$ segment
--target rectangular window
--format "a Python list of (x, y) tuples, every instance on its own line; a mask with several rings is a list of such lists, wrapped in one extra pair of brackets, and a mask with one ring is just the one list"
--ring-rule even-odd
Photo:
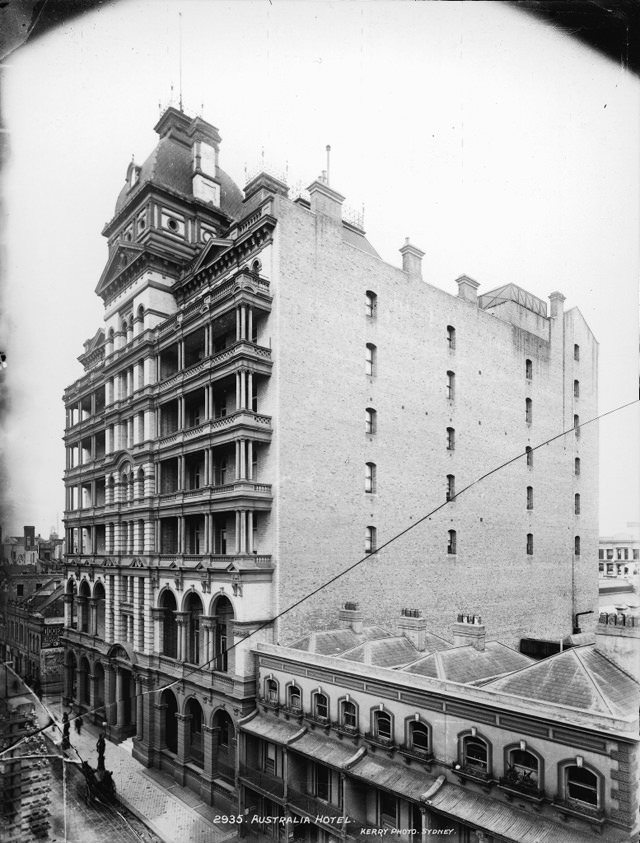
[(447, 475), (447, 482), (446, 501), (452, 501), (455, 497), (455, 475)]
[(446, 396), (448, 400), (453, 400), (455, 396), (455, 373), (451, 371), (447, 371)]
[(366, 346), (366, 355), (365, 370), (367, 375), (372, 377), (376, 375), (377, 353), (376, 355), (377, 350), (375, 345), (368, 343)]
[(365, 492), (372, 494), (376, 492), (376, 465), (373, 463), (366, 463), (365, 470)]
[(452, 428), (447, 428), (447, 450), (455, 450), (455, 430)]
[(580, 387), (579, 382), (578, 380), (574, 380), (574, 398), (579, 398), (580, 394)]
[(266, 741), (263, 746), (264, 748), (264, 772), (272, 775), (276, 775), (276, 746)]
[(532, 401), (530, 398), (526, 398), (525, 405), (525, 419), (527, 423), (532, 423)]
[(377, 536), (377, 532), (375, 526), (367, 526), (366, 530), (365, 541), (365, 553), (368, 554), (375, 552), (376, 548)]
[(527, 510), (533, 510), (533, 487), (529, 486), (527, 488), (526, 499), (527, 503), (526, 506)]
[(528, 467), (533, 467), (533, 451), (531, 447), (527, 446), (526, 449), (526, 463)]
[(329, 768), (319, 764), (314, 764), (314, 770), (315, 774), (314, 779), (314, 795), (318, 798), (326, 802), (330, 802), (331, 798), (331, 772)]
[(379, 791), (379, 821), (381, 826), (386, 826), (394, 828), (397, 827), (398, 819), (397, 811), (398, 801), (396, 797), (383, 791)]
[(533, 534), (527, 534), (526, 545), (526, 551), (527, 555), (533, 555)]

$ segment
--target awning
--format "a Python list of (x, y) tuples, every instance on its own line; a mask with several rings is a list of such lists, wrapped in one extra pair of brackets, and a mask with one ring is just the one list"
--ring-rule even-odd
[(363, 780), (376, 787), (380, 787), (399, 794), (408, 799), (417, 800), (430, 789), (437, 779), (423, 770), (408, 768), (384, 759), (379, 759), (370, 755), (366, 755), (349, 770), (349, 774)]
[(246, 722), (239, 724), (239, 728), (244, 732), (255, 735), (270, 741), (286, 744), (297, 734), (304, 733), (304, 727), (301, 727), (297, 724), (291, 724), (286, 721), (276, 718), (258, 716)]
[[(534, 816), (497, 800), (470, 791), (450, 783), (446, 782), (426, 803), (428, 807), (440, 813), (505, 840), (520, 843), (602, 843), (602, 836), (589, 834), (543, 818), (538, 815)], [(620, 841), (625, 840), (622, 834)]]
[(299, 738), (294, 740), (290, 745), (291, 750), (302, 753), (321, 763), (338, 768), (342, 768), (347, 764), (353, 761), (359, 750), (350, 743), (346, 744), (329, 739), (325, 736), (307, 732)]

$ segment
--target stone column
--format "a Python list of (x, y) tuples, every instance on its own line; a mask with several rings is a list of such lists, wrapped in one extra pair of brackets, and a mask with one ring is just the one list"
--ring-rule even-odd
[(188, 655), (187, 650), (186, 632), (189, 613), (186, 612), (176, 611), (175, 614), (178, 630), (177, 641), (177, 659), (182, 662), (186, 661)]
[(136, 676), (135, 679), (136, 707), (136, 739), (139, 741), (143, 739), (144, 728), (143, 695), (142, 697), (143, 687), (140, 677)]
[(104, 665), (105, 673), (105, 707), (106, 719), (109, 726), (115, 725), (116, 717), (116, 705), (114, 704), (115, 690), (115, 677), (113, 668), (109, 665)]
[(255, 480), (253, 473), (253, 441), (249, 439), (247, 442), (247, 469), (246, 478), (252, 481)]
[(189, 754), (189, 726), (191, 719), (191, 715), (176, 713), (177, 727), (177, 758), (178, 764), (183, 765), (187, 762)]
[(97, 622), (98, 598), (89, 598), (89, 634), (93, 635), (97, 635)]
[(126, 725), (125, 710), (125, 702), (123, 694), (123, 669), (119, 667), (115, 667), (116, 679), (116, 727), (121, 728)]
[(151, 615), (153, 623), (153, 644), (151, 649), (158, 654), (162, 653), (163, 645), (163, 623), (165, 610), (163, 608), (153, 607), (151, 609)]
[(73, 608), (73, 601), (74, 599), (73, 594), (65, 594), (63, 599), (64, 607), (64, 625), (67, 629), (72, 627)]
[(87, 680), (89, 683), (89, 705), (90, 711), (94, 711), (96, 707), (96, 691), (95, 687), (96, 683), (96, 677), (94, 673), (87, 673)]

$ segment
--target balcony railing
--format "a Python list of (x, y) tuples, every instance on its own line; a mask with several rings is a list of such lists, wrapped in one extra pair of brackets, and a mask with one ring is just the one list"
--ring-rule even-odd
[(246, 765), (241, 764), (239, 774), (241, 779), (252, 786), (260, 788), (263, 791), (281, 800), (284, 796), (284, 780), (268, 773), (258, 771)]
[(202, 436), (222, 432), (243, 424), (255, 428), (271, 432), (271, 417), (259, 414), (247, 409), (239, 409), (228, 415), (209, 420), (197, 426), (183, 430), (178, 430), (159, 438), (158, 444), (160, 448)]
[(317, 816), (337, 818), (344, 816), (342, 809), (316, 796), (300, 792), (288, 787), (287, 798), (288, 803), (295, 809), (313, 818)]

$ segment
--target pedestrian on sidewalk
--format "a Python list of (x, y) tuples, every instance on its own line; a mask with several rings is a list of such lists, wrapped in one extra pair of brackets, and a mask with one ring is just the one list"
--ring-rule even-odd
[(78, 734), (79, 735), (81, 734), (81, 730), (83, 725), (83, 719), (81, 715), (78, 715), (75, 720), (75, 727)]

